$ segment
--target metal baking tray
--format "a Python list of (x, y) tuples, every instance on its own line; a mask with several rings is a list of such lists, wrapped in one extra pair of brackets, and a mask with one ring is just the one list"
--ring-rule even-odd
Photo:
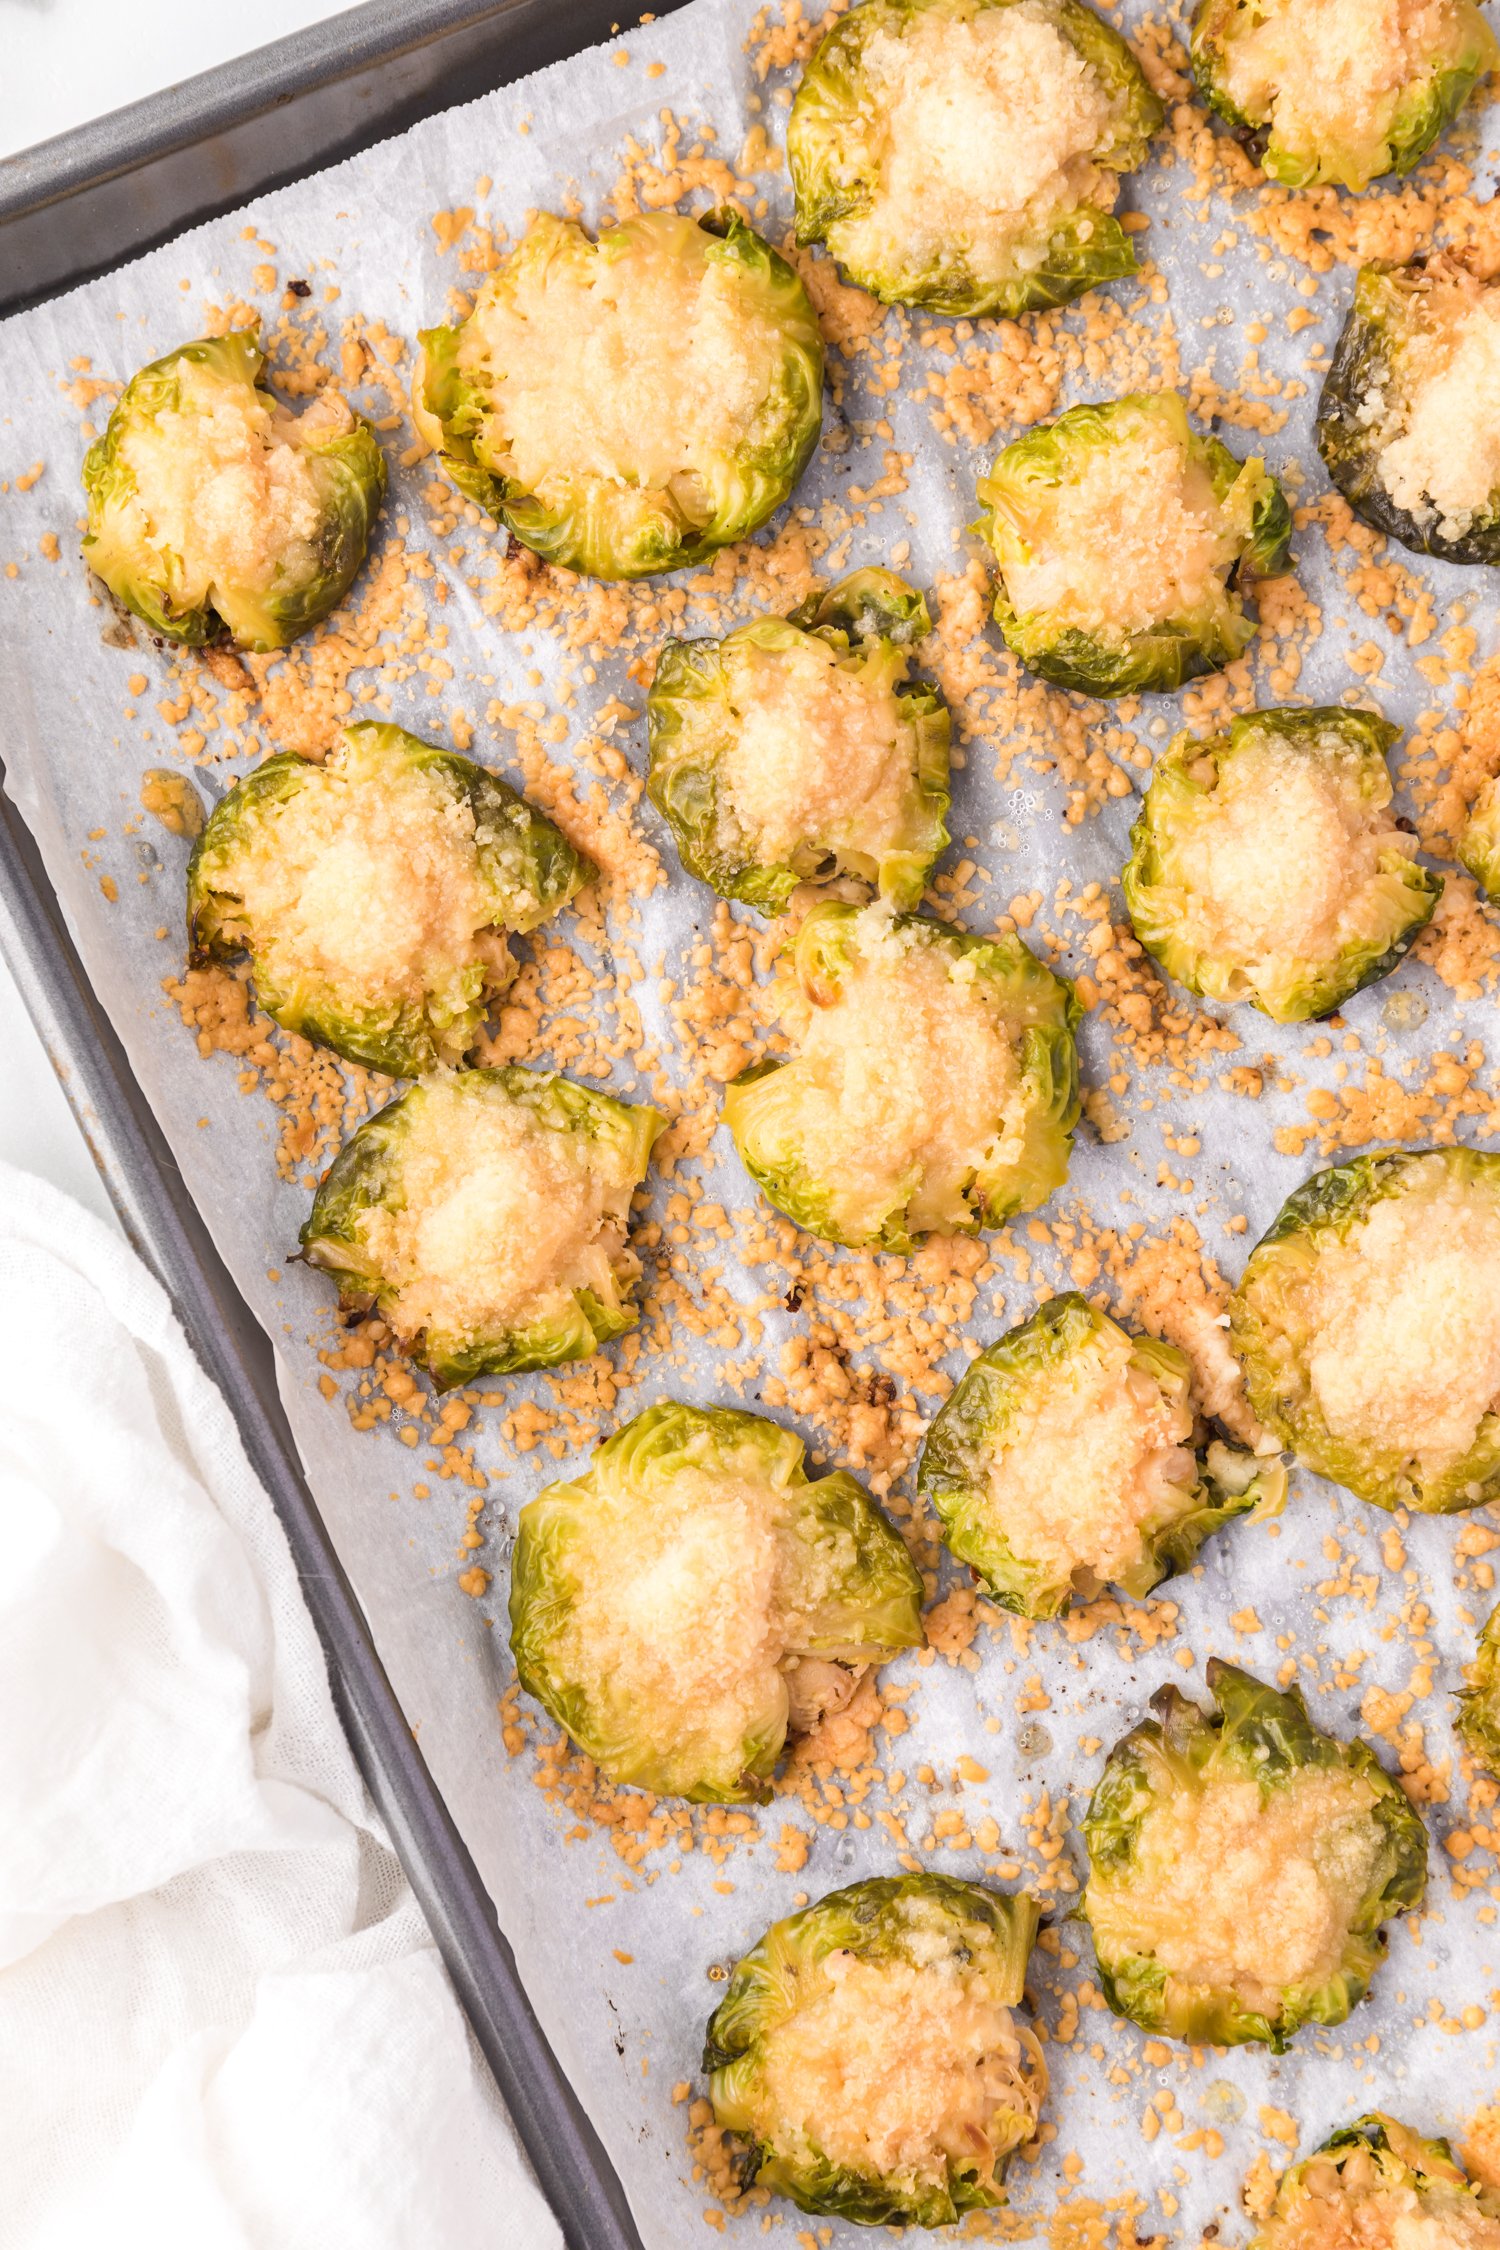
[[(129, 1239), (165, 1285), (198, 1356), (232, 1407), (249, 1458), (281, 1518), (329, 1663), (336, 1699), (361, 1768), (447, 1964), (464, 2009), (571, 2250), (641, 2250), (641, 2241), (614, 2169), (541, 2031), (487, 1892), (425, 1765), (306, 1481), (278, 1395), (272, 1346), (225, 1270), (116, 1035), (92, 990), (34, 841), (6, 792), (0, 725), (0, 954), (14, 975)], [(620, 27), (620, 12), (605, 0), (371, 0), (332, 19), (0, 163), (0, 314), (38, 303), (250, 198), (368, 146), (453, 103), (471, 99), (596, 42)]]

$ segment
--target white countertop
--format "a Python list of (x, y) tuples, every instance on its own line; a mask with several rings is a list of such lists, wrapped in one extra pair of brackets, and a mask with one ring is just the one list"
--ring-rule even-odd
[[(0, 35), (6, 57), (0, 77), (0, 156), (14, 152), (342, 10), (321, 0), (180, 0), (0, 0)], [(0, 962), (0, 1157), (44, 1176), (102, 1213), (109, 1209), (92, 1161), (10, 976)]]

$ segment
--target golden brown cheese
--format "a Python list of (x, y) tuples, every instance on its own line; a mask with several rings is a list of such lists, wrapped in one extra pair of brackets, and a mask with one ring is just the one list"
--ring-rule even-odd
[(864, 2176), (893, 2173), (941, 2182), (950, 2162), (992, 2181), (996, 2156), (1015, 2143), (1003, 2123), (1033, 2098), (1024, 2078), (1026, 2059), (1011, 2012), (948, 1950), (926, 1964), (835, 1953), (822, 1964), (820, 1986), (763, 2040), (762, 2103), (781, 2140), (790, 2132), (803, 2136), (831, 2162)]
[(1470, 1451), (1482, 1418), (1495, 1410), (1500, 1393), (1500, 1208), (1436, 1169), (1417, 1191), (1380, 1199), (1343, 1242), (1326, 1242), (1298, 1296), (1297, 1318), (1307, 1322), (1316, 1340), (1307, 1362), (1314, 1399), (1333, 1436), (1418, 1458), (1426, 1475), (1435, 1477)]
[(162, 418), (128, 417), (120, 438), (120, 456), (135, 478), (137, 491), (124, 505), (141, 526), (144, 539), (181, 557), (180, 598), (187, 607), (235, 588), (267, 589), (279, 572), (293, 585), (313, 574), (325, 514), (318, 469), (303, 447), (313, 433), (353, 425), (348, 406), (334, 394), (325, 394), (300, 421), (247, 383), (225, 381), (197, 362), (182, 361), (177, 374), (182, 411)]
[(1330, 2155), (1313, 2157), (1304, 2169), (1293, 2209), (1287, 2214), (1276, 2213), (1258, 2240), (1266, 2250), (1344, 2250), (1500, 2250), (1500, 2219), (1488, 2215), (1461, 2188), (1444, 2182), (1421, 2189), (1383, 2174), (1375, 2154), (1359, 2148), (1340, 2152), (1337, 2164)]
[(1254, 28), (1236, 31), (1227, 48), (1225, 82), (1231, 101), (1248, 116), (1269, 118), (1278, 140), (1291, 151), (1310, 157), (1334, 147), (1359, 170), (1368, 173), (1382, 168), (1385, 145), (1404, 90), (1457, 36), (1456, 11), (1449, 0), (1265, 0)]
[(1131, 1340), (1116, 1328), (1091, 1336), (1048, 1381), (1036, 1385), (1024, 1413), (990, 1466), (990, 1494), (996, 1526), (1016, 1557), (1035, 1563), (1058, 1582), (1082, 1572), (1101, 1583), (1115, 1581), (1145, 1554), (1144, 1532), (1179, 1509), (1198, 1472), (1189, 1443), (1195, 1421), (1190, 1403), (1168, 1401), (1146, 1371), (1131, 1365)]
[(1149, 416), (1123, 441), (1081, 450), (1065, 482), (1047, 497), (1047, 524), (1028, 555), (1007, 556), (1002, 568), (1008, 597), (1016, 612), (1050, 611), (1063, 623), (1117, 637), (1195, 612), (1219, 597), (1224, 575), (1239, 550), (1239, 533), (1215, 497), (1209, 473), (1200, 461), (1185, 453), (1173, 431)]
[(1401, 403), (1398, 409), (1376, 392), (1363, 405), (1376, 424), (1389, 420), (1391, 434), (1378, 455), (1379, 478), (1392, 500), (1424, 526), (1436, 522), (1442, 537), (1460, 538), (1487, 508), (1500, 483), (1500, 289), (1484, 289), (1467, 274), (1454, 270), (1411, 299), (1418, 322), (1400, 360)]
[(431, 1081), (422, 1092), (421, 1130), (400, 1143), (397, 1195), (359, 1212), (360, 1241), (391, 1291), (381, 1310), (398, 1335), (409, 1339), (425, 1332), (458, 1337), (520, 1328), (564, 1311), (574, 1290), (585, 1287), (607, 1301), (625, 1239), (629, 1185), (608, 1186), (590, 1164), (583, 1136), (546, 1128), (520, 1103), (478, 1102), (440, 1081)]
[(721, 762), (720, 837), (728, 847), (747, 841), (761, 865), (784, 863), (808, 841), (876, 857), (902, 846), (915, 811), (915, 732), (886, 676), (849, 668), (825, 643), (811, 637), (777, 652), (742, 644), (733, 647), (730, 700), (739, 716), (735, 735)]
[(1367, 1778), (1342, 1771), (1307, 1768), (1265, 1793), (1255, 1780), (1213, 1776), (1201, 1790), (1177, 1791), (1155, 1802), (1140, 1825), (1131, 1883), (1118, 1888), (1097, 1879), (1090, 1891), (1090, 1917), (1103, 1950), (1154, 1957), (1182, 1984), (1233, 1991), (1245, 2006), (1275, 2014), (1285, 1987), (1318, 1987), (1337, 1970), (1349, 1924), (1368, 1885), (1384, 1839), (1370, 1812), (1377, 1793)]
[(981, 1166), (1018, 1152), (1024, 1118), (1021, 1072), (1008, 1034), (970, 958), (955, 958), (942, 946), (920, 942), (874, 907), (863, 917), (836, 1005), (808, 1007), (798, 1063), (809, 1090), (801, 1130), (802, 1156), (823, 1179), (848, 1185), (849, 1201), (862, 1213), (875, 1201), (887, 1206), (903, 1185), (923, 1182), (907, 1214), (913, 1232), (951, 1216), (959, 1192)]
[(879, 169), (870, 209), (837, 223), (829, 237), (838, 256), (865, 269), (947, 267), (959, 252), (978, 275), (992, 272), (1009, 262), (1019, 240), (1050, 216), (1088, 204), (1111, 208), (1118, 183), (1091, 160), (1111, 123), (1112, 99), (1091, 66), (1030, 0), (1012, 7), (982, 9), (969, 20), (935, 9), (916, 14), (900, 37), (882, 28), (867, 42), (862, 59)]
[(1409, 853), (1412, 841), (1395, 828), (1388, 810), (1370, 805), (1347, 770), (1348, 752), (1333, 735), (1314, 754), (1269, 733), (1250, 742), (1220, 767), (1212, 796), (1172, 840), (1172, 876), (1188, 893), (1182, 919), (1183, 934), (1199, 951), (1241, 962), (1252, 977), (1276, 964), (1326, 960), (1362, 934), (1367, 894), (1384, 852)]
[(744, 441), (773, 387), (784, 346), (771, 319), (748, 304), (739, 269), (730, 261), (704, 261), (702, 230), (690, 219), (663, 213), (637, 225), (628, 255), (558, 255), (517, 293), (482, 293), (460, 347), (460, 365), (499, 372), (489, 438), (503, 472), (550, 505), (559, 500), (575, 477), (677, 493), (690, 517), (701, 513), (701, 492), (716, 463)]
[(504, 941), (489, 934), (495, 909), (480, 875), (473, 808), (437, 775), (397, 758), (370, 757), (350, 747), (264, 817), (246, 825), (224, 870), (223, 885), (239, 897), (261, 961), (275, 984), (294, 988), (309, 975), (350, 996), (354, 1006), (417, 1001), (483, 955), (505, 961)]

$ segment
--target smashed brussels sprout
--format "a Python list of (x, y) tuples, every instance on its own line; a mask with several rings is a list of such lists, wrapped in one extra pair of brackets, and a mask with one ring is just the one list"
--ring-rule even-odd
[(1137, 271), (1129, 237), (1113, 214), (1121, 176), (1140, 166), (1164, 113), (1124, 38), (1079, 0), (866, 0), (827, 30), (803, 76), (786, 133), (799, 244), (824, 243), (849, 278), (881, 299), (959, 315), (1006, 314), (1065, 303), (1091, 287)]
[(352, 1060), (394, 1076), (414, 1076), (463, 1059), (477, 1039), (489, 999), (506, 988), (514, 971), (505, 932), (528, 932), (575, 895), (592, 876), (593, 868), (550, 821), (489, 770), (388, 724), (349, 725), (322, 766), (288, 753), (271, 757), (232, 788), (211, 814), (187, 867), (190, 958), (196, 966), (248, 952), (260, 1005), (277, 1023)]
[(1197, 0), (1190, 40), (1193, 73), (1206, 103), (1241, 133), (1268, 176), (1293, 189), (1328, 183), (1359, 191), (1381, 174), (1409, 172), (1450, 123), (1497, 58), (1497, 46), (1475, 0)]
[(335, 391), (327, 389), (299, 416), (280, 405), (261, 381), (265, 358), (255, 329), (190, 343), (144, 367), (131, 379), (82, 468), (89, 506), (85, 558), (116, 598), (154, 632), (179, 643), (203, 645), (227, 633), (240, 648), (263, 652), (283, 647), (329, 614), (343, 599), (361, 567), (385, 488), (386, 467), (375, 433)]
[(1371, 2112), (1333, 2134), (1319, 2149), (1282, 2174), (1271, 2210), (1248, 2247), (1253, 2250), (1368, 2250), (1500, 2250), (1500, 2195), (1466, 2179), (1445, 2139), (1423, 2137), (1388, 2115)]
[(1458, 857), (1489, 898), (1500, 898), (1500, 776), (1487, 782), (1476, 797), (1459, 842)]
[(994, 551), (998, 574), (993, 611), (1009, 646), (1029, 669), (1058, 685), (1098, 697), (1176, 688), (1189, 679), (1221, 668), (1243, 652), (1254, 632), (1234, 587), (1257, 575), (1274, 575), (1285, 565), (1292, 521), (1284, 494), (1257, 457), (1240, 463), (1218, 439), (1194, 432), (1181, 397), (1165, 392), (1076, 407), (1005, 447), (977, 488), (986, 513), (976, 527)]
[(1426, 1887), (1427, 1835), (1421, 1819), (1363, 1740), (1339, 1741), (1315, 1728), (1296, 1689), (1281, 1694), (1234, 1666), (1211, 1658), (1206, 1668), (1212, 1714), (1167, 1685), (1151, 1699), (1155, 1717), (1134, 1728), (1111, 1752), (1083, 1823), (1091, 1870), (1080, 1914), (1091, 1926), (1105, 1998), (1115, 2011), (1155, 2034), (1219, 2046), (1261, 2042), (1280, 2052), (1306, 2023), (1338, 2025), (1364, 1995), (1387, 1949), (1381, 1925), (1394, 1914), (1418, 1906)]
[(665, 1120), (651, 1108), (632, 1106), (554, 1073), (510, 1067), (453, 1073), (418, 1084), (358, 1129), (327, 1172), (300, 1238), (307, 1262), (335, 1276), (346, 1309), (376, 1312), (442, 1389), (477, 1378), (585, 1357), (636, 1323), (629, 1293), (641, 1269), (626, 1241), (630, 1204)]
[(1457, 1730), (1470, 1754), (1491, 1773), (1500, 1776), (1500, 1608), (1495, 1609), (1481, 1630), (1473, 1662), (1465, 1669), (1465, 1687), (1458, 1692)]
[(1138, 1600), (1169, 1573), (1189, 1566), (1205, 1539), (1242, 1512), (1278, 1513), (1287, 1484), (1282, 1466), (1209, 1436), (1194, 1406), (1188, 1358), (1173, 1345), (1129, 1333), (1078, 1293), (1053, 1298), (973, 1360), (926, 1434), (917, 1486), (936, 1512), (951, 1553), (975, 1570), (999, 1604), (1029, 1617), (1053, 1617), (1113, 1584)]
[(716, 2122), (744, 2149), (743, 2174), (811, 2213), (867, 2224), (943, 2226), (1006, 2201), (1003, 2180), (1009, 2159), (1035, 2137), (1048, 2080), (1042, 2049), (1022, 2010), (1027, 1967), (1040, 1915), (1032, 1899), (932, 1873), (857, 1881), (773, 1925), (733, 1970), (725, 1997), (709, 2023), (704, 2059)]
[(742, 1160), (771, 1203), (810, 1232), (842, 1244), (908, 1251), (927, 1232), (974, 1233), (1041, 1204), (1065, 1180), (1079, 1098), (1074, 1028), (1080, 1013), (1071, 988), (1013, 936), (988, 940), (921, 917), (827, 902), (810, 912), (797, 936), (785, 1018), (799, 1048), (796, 1060), (761, 1062), (733, 1081), (722, 1112)]
[(1279, 1024), (1324, 1016), (1395, 968), (1435, 910), (1444, 882), (1413, 858), (1413, 840), (1388, 813), (1393, 791), (1385, 757), (1400, 729), (1369, 713), (1341, 708), (1260, 711), (1233, 720), (1227, 733), (1202, 741), (1183, 733), (1157, 762), (1133, 835), (1121, 885), (1136, 935), (1165, 971), (1192, 992), (1220, 1002), (1247, 1001)]
[(789, 1733), (806, 1736), (848, 1705), (866, 1671), (894, 1653), (923, 1644), (922, 1582), (902, 1541), (862, 1486), (844, 1471), (808, 1481), (801, 1439), (751, 1412), (664, 1402), (646, 1410), (599, 1447), (583, 1476), (549, 1487), (521, 1510), (510, 1597), (511, 1643), (521, 1683), (612, 1780), (695, 1801), (764, 1801)]
[(686, 867), (721, 894), (778, 913), (800, 882), (840, 872), (861, 876), (900, 907), (917, 905), (934, 861), (947, 844), (950, 715), (937, 691), (908, 679), (911, 645), (931, 629), (924, 597), (886, 570), (864, 569), (782, 618), (762, 618), (736, 628), (721, 641), (667, 641), (647, 699), (650, 758), (647, 792), (671, 826)]
[(416, 422), (461, 490), (546, 561), (593, 577), (630, 579), (676, 570), (756, 531), (788, 497), (816, 446), (821, 423), (823, 342), (812, 306), (794, 269), (730, 210), (697, 219), (663, 211), (634, 216), (590, 239), (577, 223), (542, 213), (482, 289), (465, 323), (425, 331), (413, 396)]
[(1378, 1151), (1315, 1175), (1293, 1194), (1254, 1251), (1231, 1303), (1231, 1341), (1243, 1365), (1254, 1412), (1307, 1466), (1381, 1508), (1440, 1513), (1472, 1508), (1500, 1495), (1500, 1155), (1447, 1148)]
[(1331, 479), (1358, 516), (1411, 549), (1460, 564), (1500, 564), (1500, 282), (1478, 280), (1458, 259), (1441, 255), (1400, 268), (1364, 266), (1321, 393), (1316, 429), (1318, 447)]

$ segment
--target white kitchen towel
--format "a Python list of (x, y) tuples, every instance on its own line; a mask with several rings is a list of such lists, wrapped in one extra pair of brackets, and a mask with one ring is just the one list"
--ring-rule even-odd
[(0, 2250), (469, 2250), (555, 2250), (560, 2241), (352, 1761), (281, 1527), (247, 1463), (225, 1404), (194, 1360), (162, 1290), (120, 1238), (54, 1188), (0, 1165)]

